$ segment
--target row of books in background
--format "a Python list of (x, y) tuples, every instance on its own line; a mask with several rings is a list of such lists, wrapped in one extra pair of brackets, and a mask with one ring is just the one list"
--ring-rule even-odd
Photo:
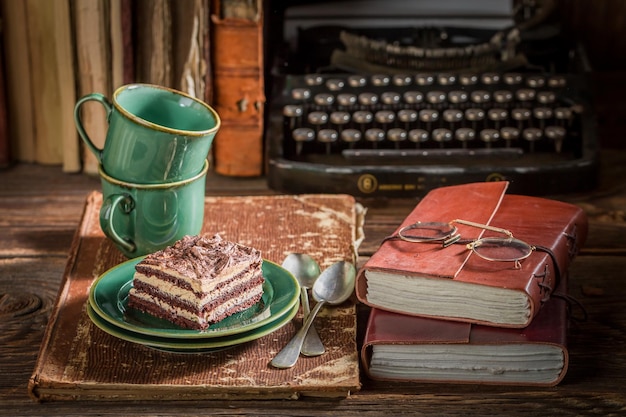
[[(212, 105), (222, 117), (222, 126), (214, 141), (211, 166), (220, 174), (237, 176), (253, 176), (262, 174), (262, 158), (263, 104), (264, 100), (262, 35), (263, 25), (262, 0), (28, 0), (22, 1), (0, 0), (1, 32), (0, 93), (0, 167), (15, 161), (62, 165), (64, 171), (97, 174), (97, 162), (91, 153), (81, 148), (73, 118), (74, 105), (78, 97), (98, 91), (108, 97), (121, 85), (137, 82), (157, 84), (181, 90)], [(83, 106), (82, 120), (90, 136), (100, 148), (104, 142), (107, 127), (106, 116), (101, 106)], [(245, 162), (240, 149), (247, 149)]]
[[(488, 182), (439, 188), (426, 195), (398, 228), (393, 236), (419, 222), (425, 227), (432, 227), (431, 221), (447, 223), (459, 219), (506, 229), (519, 241), (527, 242), (532, 250), (529, 256), (519, 262), (486, 260), (475, 254), (466, 245), (453, 244), (443, 248), (441, 244), (411, 242), (396, 238), (386, 239), (358, 273), (356, 293), (359, 300), (372, 308), (361, 353), (363, 368), (372, 379), (382, 380), (555, 386), (562, 380), (568, 369), (567, 333), (569, 309), (567, 287), (569, 266), (587, 237), (588, 219), (578, 206), (542, 198), (506, 194), (507, 182)], [(464, 241), (492, 236), (497, 233), (459, 223), (458, 230)]]

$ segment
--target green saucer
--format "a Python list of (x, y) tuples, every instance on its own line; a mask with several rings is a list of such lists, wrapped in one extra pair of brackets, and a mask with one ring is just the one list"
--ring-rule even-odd
[(246, 333), (273, 323), (291, 312), (299, 300), (299, 285), (293, 275), (275, 263), (264, 260), (262, 268), (265, 281), (263, 285), (264, 294), (259, 302), (246, 310), (228, 317), (203, 331), (183, 328), (172, 323), (128, 307), (128, 292), (132, 286), (134, 267), (143, 257), (127, 261), (112, 268), (101, 275), (92, 285), (89, 296), (89, 304), (95, 314), (115, 327), (132, 333), (170, 339), (211, 339)]
[(117, 327), (96, 314), (93, 308), (88, 303), (87, 308), (87, 313), (94, 324), (106, 333), (123, 340), (142, 345), (159, 350), (174, 353), (209, 353), (231, 348), (235, 346), (255, 340), (271, 333), (279, 329), (291, 321), (296, 314), (299, 308), (299, 304), (294, 304), (290, 311), (274, 321), (252, 330), (234, 335), (207, 339), (177, 339), (156, 337), (133, 332)]

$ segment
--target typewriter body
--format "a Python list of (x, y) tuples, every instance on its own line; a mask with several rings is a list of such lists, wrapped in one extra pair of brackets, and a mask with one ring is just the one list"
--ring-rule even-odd
[(271, 63), (266, 128), (266, 153), (268, 186), (276, 190), (292, 193), (346, 193), (363, 197), (419, 197), (435, 187), (471, 182), (509, 180), (511, 192), (535, 195), (557, 194), (589, 190), (595, 186), (598, 151), (586, 77), (588, 72), (583, 49), (561, 37), (557, 25), (550, 23), (552, 2), (534, 1), (530, 4), (501, 1), (468, 2), (447, 0), (429, 1), (327, 1), (273, 2), (268, 22)]

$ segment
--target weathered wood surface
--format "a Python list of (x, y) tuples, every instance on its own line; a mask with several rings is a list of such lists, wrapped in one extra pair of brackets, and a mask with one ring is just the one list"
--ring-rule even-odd
[[(464, 415), (626, 415), (626, 237), (626, 197), (625, 168), (626, 151), (603, 152), (601, 184), (595, 192), (578, 195), (553, 196), (583, 206), (590, 216), (591, 226), (587, 244), (571, 268), (571, 291), (586, 307), (589, 317), (586, 322), (574, 323), (570, 332), (570, 367), (565, 380), (556, 388), (531, 388), (464, 385), (375, 383), (364, 378), (362, 390), (343, 400), (303, 399), (297, 401), (222, 401), (139, 403), (135, 402), (59, 402), (36, 404), (28, 397), (27, 388), (50, 312), (53, 306), (74, 232), (80, 220), (86, 196), (100, 186), (97, 178), (61, 173), (60, 168), (28, 165), (18, 165), (0, 172), (0, 379), (0, 416), (69, 416), (216, 415), (293, 416)], [(376, 248), (381, 238), (390, 233), (417, 203), (416, 199), (360, 200), (368, 209), (365, 226), (366, 239), (361, 248), (361, 265)], [(215, 195), (251, 195), (272, 194), (262, 179), (244, 180), (210, 176), (207, 182), (207, 193)], [(362, 339), (367, 310), (362, 307), (358, 309), (358, 341)]]

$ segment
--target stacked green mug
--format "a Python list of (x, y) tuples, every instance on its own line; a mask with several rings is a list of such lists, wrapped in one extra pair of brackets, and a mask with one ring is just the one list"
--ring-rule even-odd
[[(103, 203), (100, 212), (100, 224), (105, 235), (129, 258), (148, 254), (170, 245), (184, 236), (198, 234), (201, 230), (204, 218), (204, 204), (206, 177), (208, 170), (207, 156), (214, 138), (220, 126), (220, 118), (213, 108), (200, 100), (170, 88), (147, 84), (131, 84), (118, 88), (110, 101), (102, 94), (93, 93), (80, 98), (75, 106), (74, 117), (78, 132), (85, 144), (98, 160), (103, 197)], [(105, 108), (108, 124), (104, 147), (98, 148), (89, 137), (84, 128), (81, 117), (81, 107), (88, 101), (98, 102)]]

